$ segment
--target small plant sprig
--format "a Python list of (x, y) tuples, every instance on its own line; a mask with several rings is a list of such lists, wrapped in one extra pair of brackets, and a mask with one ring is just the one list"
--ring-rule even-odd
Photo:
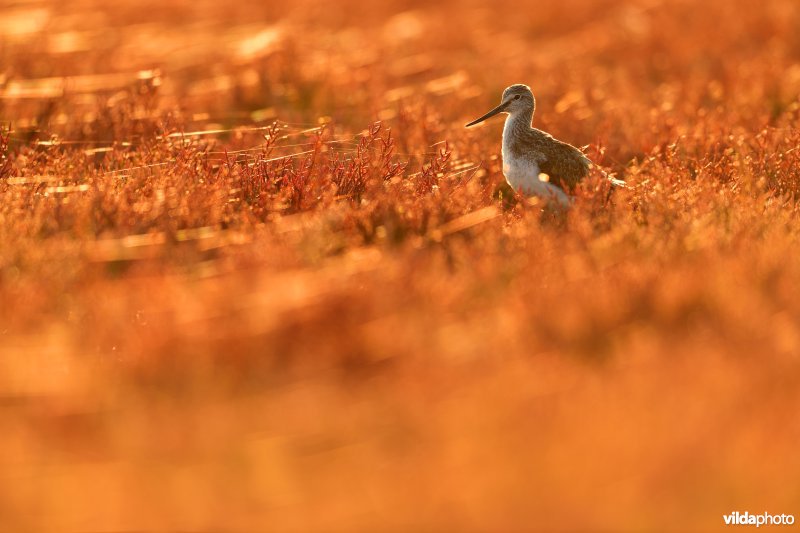
[(428, 165), (424, 166), (417, 178), (416, 183), (416, 190), (417, 194), (427, 194), (433, 191), (438, 185), (439, 179), (444, 176), (446, 170), (452, 154), (452, 152), (446, 140), (443, 147), (439, 148), (436, 154), (430, 161)]
[(379, 138), (381, 145), (379, 158), (382, 163), (381, 168), (381, 173), (385, 182), (387, 182), (403, 173), (406, 169), (408, 165), (408, 161), (395, 162), (393, 161), (395, 149), (395, 141), (389, 128), (385, 138)]
[(0, 128), (0, 180), (4, 180), (11, 176), (12, 172), (12, 164), (8, 154), (10, 142), (10, 129)]
[[(361, 138), (356, 148), (354, 157), (341, 159), (338, 155), (330, 161), (329, 168), (332, 182), (337, 185), (339, 197), (348, 197), (359, 203), (370, 183), (377, 185), (387, 182), (403, 173), (407, 167), (408, 163), (395, 161), (395, 142), (389, 129), (385, 136), (381, 136), (382, 126), (381, 122), (376, 122)], [(376, 144), (379, 148), (377, 155), (373, 148)]]

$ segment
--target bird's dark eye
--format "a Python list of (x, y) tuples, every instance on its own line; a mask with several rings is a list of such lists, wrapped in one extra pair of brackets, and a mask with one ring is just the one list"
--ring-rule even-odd
[(515, 95), (514, 99), (517, 100), (521, 98), (521, 95)]

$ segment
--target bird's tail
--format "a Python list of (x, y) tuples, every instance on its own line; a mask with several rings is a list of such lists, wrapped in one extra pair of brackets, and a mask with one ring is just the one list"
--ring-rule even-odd
[(591, 146), (587, 145), (580, 148), (585, 161), (589, 168), (595, 169), (600, 173), (615, 187), (626, 188), (628, 184), (624, 181), (618, 179), (609, 174), (604, 170), (597, 165), (592, 162), (584, 152)]
[(628, 186), (626, 182), (622, 180), (606, 175), (604, 176), (610, 181), (612, 185), (616, 187), (627, 188)]
[(594, 164), (594, 168), (615, 187), (625, 188), (629, 187), (625, 181), (616, 178), (611, 175), (604, 170), (595, 165)]
[(627, 188), (628, 186), (626, 182), (622, 180), (618, 179), (614, 177), (604, 170), (600, 168), (595, 165), (594, 166), (611, 185), (608, 190), (605, 201), (607, 203), (609, 202), (613, 193), (615, 189), (620, 188)]

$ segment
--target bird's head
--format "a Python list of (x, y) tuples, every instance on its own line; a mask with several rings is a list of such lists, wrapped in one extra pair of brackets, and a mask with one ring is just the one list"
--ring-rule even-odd
[(466, 127), (472, 126), (500, 113), (506, 113), (512, 116), (524, 112), (528, 111), (532, 112), (535, 106), (535, 101), (531, 90), (527, 85), (521, 84), (516, 84), (508, 87), (503, 93), (500, 105), (490, 111), (477, 119), (467, 124)]

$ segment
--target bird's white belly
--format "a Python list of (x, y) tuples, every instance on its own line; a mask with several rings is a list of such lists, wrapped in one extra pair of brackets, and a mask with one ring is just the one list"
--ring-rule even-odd
[(507, 151), (503, 150), (503, 172), (509, 185), (515, 190), (527, 195), (533, 195), (548, 199), (552, 199), (562, 205), (568, 205), (571, 203), (568, 195), (560, 188), (546, 181), (540, 180), (540, 170), (538, 165), (534, 162), (524, 159), (508, 157)]

